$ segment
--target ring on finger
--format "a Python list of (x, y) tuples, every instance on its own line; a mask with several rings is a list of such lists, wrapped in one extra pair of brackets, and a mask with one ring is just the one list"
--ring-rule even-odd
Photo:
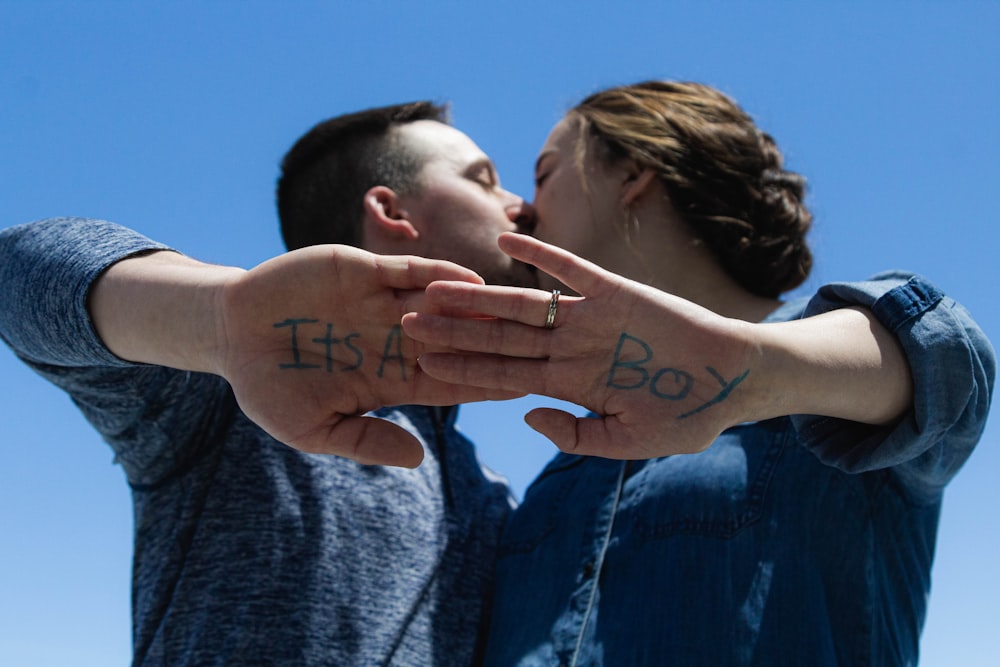
[(554, 323), (557, 311), (559, 299), (561, 292), (557, 289), (553, 289), (552, 292), (549, 304), (547, 316), (545, 321), (544, 328), (549, 329), (554, 328)]

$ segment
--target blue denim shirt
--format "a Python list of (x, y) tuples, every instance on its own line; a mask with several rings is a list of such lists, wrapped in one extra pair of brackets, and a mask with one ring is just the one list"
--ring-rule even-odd
[(528, 489), (524, 501), (508, 523), (502, 539), (487, 665), (573, 665), (577, 666), (726, 665), (912, 665), (917, 663), (919, 634), (925, 615), (942, 491), (975, 446), (983, 430), (996, 370), (992, 347), (964, 309), (919, 277), (888, 273), (868, 282), (825, 286), (812, 300), (785, 304), (768, 321), (788, 320), (850, 305), (866, 306), (901, 341), (911, 366), (915, 388), (913, 407), (895, 426), (877, 427), (812, 416), (794, 416), (729, 428), (706, 452), (631, 462), (558, 454)]

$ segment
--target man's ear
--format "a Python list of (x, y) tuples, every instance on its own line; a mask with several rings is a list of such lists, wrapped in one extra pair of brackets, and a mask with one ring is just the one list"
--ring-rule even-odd
[(391, 188), (384, 186), (374, 186), (365, 193), (363, 202), (365, 215), (366, 238), (371, 238), (369, 231), (396, 241), (400, 239), (411, 241), (416, 240), (419, 236), (419, 232), (410, 221), (408, 212), (401, 207), (399, 195)]
[(655, 171), (649, 168), (643, 168), (628, 172), (627, 177), (622, 186), (622, 204), (628, 207), (650, 188), (650, 186), (656, 182), (656, 175)]

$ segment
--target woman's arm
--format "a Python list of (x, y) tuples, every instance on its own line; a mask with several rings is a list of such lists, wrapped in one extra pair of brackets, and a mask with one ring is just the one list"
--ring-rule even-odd
[[(464, 354), (430, 354), (420, 357), (423, 368), (443, 380), (547, 395), (577, 403), (602, 416), (598, 419), (579, 419), (561, 411), (540, 408), (525, 419), (565, 451), (626, 459), (702, 451), (725, 429), (741, 422), (795, 414), (822, 415), (822, 422), (802, 420), (801, 425), (820, 434), (829, 463), (836, 464), (835, 449), (845, 446), (832, 435), (838, 429), (885, 436), (914, 412), (914, 397), (926, 396), (927, 409), (937, 410), (930, 395), (936, 390), (910, 371), (917, 357), (920, 368), (944, 366), (954, 375), (953, 383), (975, 384), (979, 391), (973, 411), (984, 416), (992, 385), (992, 370), (976, 375), (970, 365), (956, 366), (942, 363), (956, 354), (975, 359), (982, 369), (994, 368), (993, 352), (984, 339), (971, 340), (962, 326), (952, 326), (923, 351), (909, 348), (904, 323), (937, 316), (941, 300), (914, 298), (924, 284), (898, 279), (868, 284), (838, 303), (816, 299), (804, 319), (780, 323), (754, 324), (726, 319), (686, 301), (611, 274), (571, 254), (525, 236), (505, 235), (500, 243), (508, 253), (551, 274), (583, 296), (560, 298), (553, 330), (543, 328), (551, 297), (541, 291), (441, 283), (429, 286), (427, 293), (432, 304), (476, 311), (495, 319), (473, 319), (414, 313), (403, 318), (404, 330), (418, 340), (448, 346)], [(880, 458), (877, 437), (853, 453), (872, 467), (899, 462), (899, 451), (889, 460)], [(962, 430), (979, 432), (981, 421)], [(911, 458), (924, 450), (910, 448)], [(959, 405), (944, 412), (965, 410)]]
[(747, 334), (759, 355), (757, 381), (748, 387), (749, 398), (745, 421), (795, 414), (812, 414), (878, 425), (893, 423), (908, 410), (912, 402), (912, 379), (906, 357), (897, 339), (866, 308), (847, 307), (800, 319), (776, 323), (754, 324), (747, 327)]

